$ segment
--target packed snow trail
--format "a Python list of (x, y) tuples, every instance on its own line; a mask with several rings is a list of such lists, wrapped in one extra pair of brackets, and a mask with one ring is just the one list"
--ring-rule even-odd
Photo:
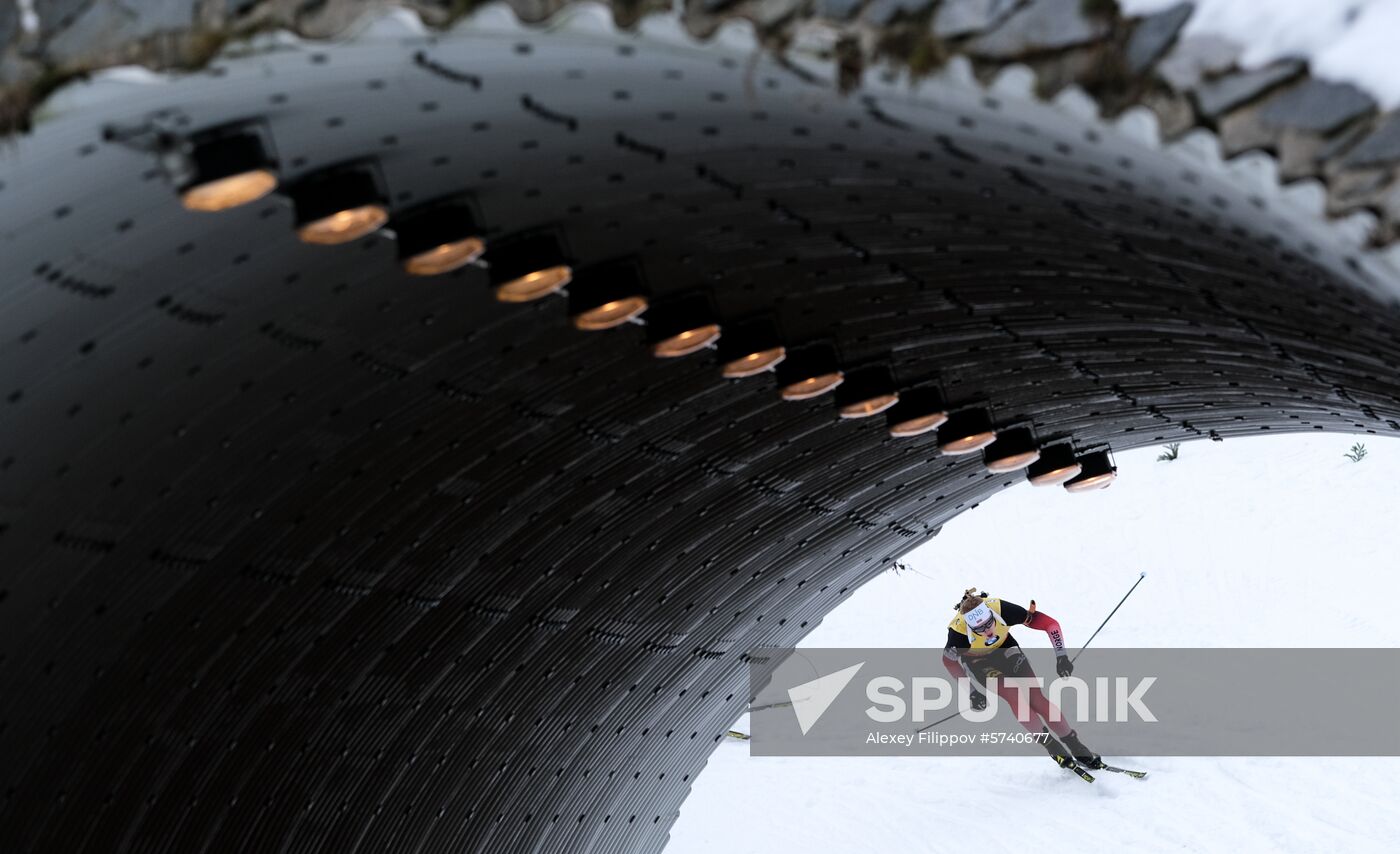
[[(1298, 435), (1184, 444), (1175, 462), (1156, 462), (1157, 448), (1121, 454), (1119, 482), (1104, 491), (1078, 496), (1022, 484), (953, 520), (937, 538), (905, 559), (918, 572), (885, 573), (857, 591), (802, 643), (804, 647), (942, 647), (954, 602), (971, 584), (1018, 602), (1033, 598), (1063, 625), (1070, 647), (1085, 640), (1141, 570), (1151, 576), (1105, 627), (1093, 647), (1178, 647), (1297, 647), (1317, 645), (1327, 605), (1353, 601), (1361, 625), (1354, 634), (1377, 646), (1400, 646), (1400, 622), (1392, 616), (1400, 596), (1394, 499), (1400, 476), (1400, 441), (1342, 435)], [(1151, 772), (1148, 781), (1103, 772), (1088, 786), (1043, 757), (983, 758), (749, 758), (747, 742), (725, 738), (698, 780), (675, 825), (667, 854), (845, 854), (858, 851), (943, 852), (956, 849), (968, 821), (1004, 829), (1044, 854), (1082, 854), (1091, 843), (1093, 850), (1188, 851), (1390, 852), (1400, 834), (1400, 758), (1258, 758), (1104, 757), (1112, 764)], [(1021, 629), (1015, 636), (1026, 647), (1049, 646), (1043, 633)], [(1367, 444), (1368, 455), (1355, 464), (1343, 455), (1358, 440)], [(747, 715), (734, 728), (748, 732)]]

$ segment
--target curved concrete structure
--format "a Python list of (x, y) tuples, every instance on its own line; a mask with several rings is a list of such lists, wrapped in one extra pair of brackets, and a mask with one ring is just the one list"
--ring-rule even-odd
[(879, 419), (840, 421), (829, 398), (781, 401), (770, 376), (724, 381), (710, 352), (664, 361), (648, 356), (642, 325), (588, 333), (570, 329), (562, 297), (519, 306), (495, 302), (481, 268), (429, 279), (403, 275), (385, 236), (333, 248), (298, 243), (289, 206), (275, 198), (220, 214), (187, 213), (143, 142), (146, 129), (182, 132), (252, 115), (266, 118), (286, 177), (352, 158), (377, 157), (394, 209), (469, 189), (494, 239), (552, 223), (580, 268), (624, 254), (639, 256), (653, 299), (703, 290), (726, 325), (755, 314), (774, 318), (788, 344), (831, 342), (844, 368), (887, 364), (901, 388), (937, 383), (955, 406), (987, 406), (996, 422), (1089, 450), (1295, 430), (1400, 433), (1400, 342), (1392, 282), (1283, 202), (1086, 118), (949, 80), (870, 86), (850, 98), (763, 54), (584, 26), (524, 32), (505, 21), (434, 39), (391, 31), (350, 45), (274, 48), (174, 82), (105, 82), (59, 93), (51, 119), (15, 142), (1, 174), (0, 332), (0, 849), (74, 851), (656, 851), (716, 741), (746, 704), (745, 651), (795, 643), (852, 590), (958, 515), (1024, 478), (987, 473), (979, 458), (939, 455), (930, 436), (894, 440)]

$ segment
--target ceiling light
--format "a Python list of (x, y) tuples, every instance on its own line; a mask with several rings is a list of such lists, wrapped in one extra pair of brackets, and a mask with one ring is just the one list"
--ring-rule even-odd
[(463, 201), (429, 204), (395, 217), (391, 226), (397, 238), (400, 262), (407, 273), (420, 276), (431, 276), (449, 273), (475, 261), (484, 253), (486, 244), (479, 226), (471, 210)]
[(569, 287), (569, 315), (575, 327), (585, 331), (605, 330), (624, 324), (638, 316), (648, 308), (648, 298), (639, 263), (634, 257), (597, 263), (580, 269), (574, 277)]
[(1041, 450), (1039, 459), (1026, 469), (1028, 482), (1036, 486), (1049, 486), (1058, 485), (1079, 475), (1083, 468), (1077, 459), (1072, 445), (1067, 442), (1047, 447)]
[(886, 420), (889, 433), (892, 437), (901, 438), (922, 435), (938, 428), (948, 419), (947, 408), (942, 395), (935, 387), (921, 387), (901, 392), (897, 403), (886, 412)]
[(790, 352), (785, 360), (775, 369), (782, 399), (792, 401), (808, 400), (833, 390), (843, 383), (844, 377), (835, 348), (828, 344), (811, 344)]
[(357, 164), (330, 168), (302, 179), (289, 192), (295, 207), (295, 220), (298, 237), (305, 242), (318, 245), (338, 245), (361, 238), (377, 230), (388, 221), (386, 197), (375, 174), (367, 164)]
[(1064, 488), (1070, 492), (1087, 492), (1105, 488), (1112, 484), (1116, 478), (1116, 467), (1113, 463), (1108, 451), (1098, 451), (1080, 456), (1078, 460), (1082, 468), (1081, 473), (1064, 483)]
[(520, 303), (536, 300), (557, 292), (572, 281), (573, 271), (559, 238), (553, 232), (534, 232), (503, 241), (493, 242), (484, 257), (490, 269), (490, 281), (496, 297), (501, 302)]
[(984, 409), (970, 409), (951, 414), (946, 422), (937, 429), (937, 445), (943, 453), (953, 455), (971, 454), (989, 445), (997, 438), (989, 413)]
[(662, 358), (671, 358), (689, 355), (707, 347), (719, 339), (721, 330), (707, 295), (699, 291), (673, 297), (652, 306), (647, 315), (647, 341), (653, 355)]
[(750, 377), (774, 368), (786, 359), (786, 350), (776, 327), (772, 321), (765, 317), (756, 317), (731, 325), (718, 343), (718, 355), (724, 378), (741, 378)]
[(1036, 462), (1041, 456), (1032, 431), (1027, 428), (1015, 428), (999, 433), (994, 441), (983, 450), (984, 463), (988, 471), (995, 473), (1007, 473), (1025, 468)]
[(851, 419), (868, 417), (887, 411), (899, 401), (899, 395), (889, 368), (883, 365), (873, 365), (849, 371), (836, 393), (836, 404), (841, 418)]
[(278, 186), (277, 166), (256, 125), (241, 123), (211, 129), (192, 135), (184, 146), (167, 154), (164, 162), (178, 188), (183, 206), (190, 211), (219, 212), (250, 203), (266, 196)]

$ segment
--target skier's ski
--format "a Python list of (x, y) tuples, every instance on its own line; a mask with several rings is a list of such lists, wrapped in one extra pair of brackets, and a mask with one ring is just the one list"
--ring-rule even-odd
[(731, 737), (741, 740), (751, 740), (751, 735), (740, 731), (730, 730), (725, 734)]
[(1124, 774), (1137, 779), (1143, 779), (1148, 776), (1148, 772), (1121, 768), (1104, 764), (1095, 770), (1101, 770)]
[(1095, 780), (1093, 776), (1073, 759), (1062, 755), (1057, 754), (1052, 757), (1061, 767), (1074, 773), (1086, 782), (1092, 783)]
[(748, 710), (750, 713), (760, 711), (777, 708), (790, 707), (795, 704), (790, 701), (785, 701), (783, 702), (778, 702), (757, 706), (751, 706)]

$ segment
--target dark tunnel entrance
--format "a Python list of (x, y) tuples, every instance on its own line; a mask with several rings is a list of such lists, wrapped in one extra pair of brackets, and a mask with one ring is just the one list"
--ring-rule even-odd
[(795, 643), (853, 590), (956, 517), (1025, 476), (988, 473), (980, 457), (939, 454), (932, 435), (891, 438), (883, 418), (839, 419), (830, 396), (783, 401), (770, 374), (724, 380), (712, 352), (653, 359), (642, 324), (589, 333), (570, 328), (567, 298), (503, 304), (477, 266), (426, 279), (401, 273), (395, 242), (380, 234), (340, 247), (299, 243), (293, 209), (279, 195), (217, 214), (184, 211), (148, 140), (257, 117), (287, 178), (368, 157), (390, 213), (467, 190), (490, 244), (549, 225), (577, 272), (623, 256), (639, 264), (653, 304), (701, 292), (726, 330), (766, 317), (793, 353), (820, 342), (844, 372), (879, 366), (899, 388), (938, 387), (953, 410), (985, 409), (998, 429), (1021, 428), (1087, 452), (1289, 430), (1400, 434), (1394, 283), (1312, 221), (1095, 120), (942, 78), (843, 95), (768, 55), (578, 28), (554, 32), (478, 27), (438, 39), (397, 35), (341, 45), (276, 46), (170, 82), (99, 82), (65, 90), (5, 162), (0, 386), (0, 730), (5, 850), (659, 850), (694, 777), (746, 700), (745, 651)]

